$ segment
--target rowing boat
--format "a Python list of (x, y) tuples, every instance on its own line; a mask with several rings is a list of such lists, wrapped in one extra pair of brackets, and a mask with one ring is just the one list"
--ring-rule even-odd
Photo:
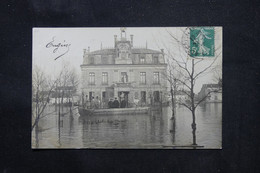
[(147, 114), (149, 112), (150, 108), (148, 107), (144, 107), (126, 108), (119, 108), (101, 109), (87, 109), (82, 107), (78, 107), (78, 109), (80, 116), (84, 116), (99, 115), (119, 115), (136, 114)]

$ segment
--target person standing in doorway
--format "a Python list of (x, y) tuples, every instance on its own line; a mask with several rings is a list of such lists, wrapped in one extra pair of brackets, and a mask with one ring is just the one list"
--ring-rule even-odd
[(124, 98), (123, 98), (120, 105), (120, 108), (125, 108), (126, 106), (126, 102)]
[(90, 106), (92, 109), (95, 108), (95, 98), (93, 96), (90, 102)]
[(100, 108), (100, 101), (97, 95), (96, 97), (95, 104), (95, 108)]

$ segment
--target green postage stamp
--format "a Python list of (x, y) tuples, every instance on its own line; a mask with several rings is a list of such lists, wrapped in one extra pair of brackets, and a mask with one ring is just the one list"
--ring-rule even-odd
[(215, 34), (214, 27), (193, 27), (191, 28), (190, 29), (190, 56), (194, 58), (199, 57), (214, 57), (215, 55)]

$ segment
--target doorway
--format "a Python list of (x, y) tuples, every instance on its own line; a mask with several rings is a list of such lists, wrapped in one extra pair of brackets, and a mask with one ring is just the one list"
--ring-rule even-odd
[(118, 92), (119, 103), (120, 101), (120, 104), (122, 100), (125, 100), (126, 102), (126, 107), (130, 106), (129, 105), (129, 101), (128, 98), (129, 92), (127, 91), (122, 91)]
[(94, 92), (89, 92), (89, 101), (92, 101), (92, 97), (94, 97)]

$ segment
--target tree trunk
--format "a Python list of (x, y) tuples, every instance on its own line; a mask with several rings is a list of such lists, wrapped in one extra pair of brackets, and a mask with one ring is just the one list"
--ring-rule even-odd
[(192, 130), (193, 140), (193, 144), (191, 145), (197, 145), (196, 142), (196, 123), (195, 114), (195, 110), (192, 110), (192, 125), (191, 123)]
[(35, 136), (36, 148), (40, 147), (39, 146), (39, 143), (38, 130), (39, 132), (38, 121), (35, 126)]
[(193, 141), (193, 145), (197, 145), (196, 142), (196, 121), (195, 117), (196, 119), (195, 110), (196, 108), (195, 107), (194, 96), (195, 98), (194, 91), (194, 59), (192, 59), (192, 70), (190, 78), (191, 78), (191, 91), (190, 89), (191, 93), (191, 104), (192, 120), (192, 126), (191, 124), (192, 128)]
[(175, 122), (175, 103), (173, 90), (171, 85), (171, 94), (172, 108), (172, 115), (171, 119)]

